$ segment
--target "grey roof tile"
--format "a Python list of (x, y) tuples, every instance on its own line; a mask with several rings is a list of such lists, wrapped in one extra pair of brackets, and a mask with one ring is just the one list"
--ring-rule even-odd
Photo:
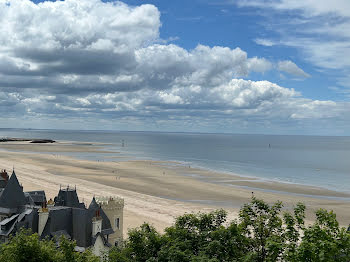
[(84, 206), (84, 204), (79, 202), (79, 199), (77, 193), (75, 189), (67, 188), (65, 189), (60, 189), (57, 198), (56, 196), (54, 200), (55, 202), (55, 206), (66, 206), (71, 207), (80, 208)]
[(46, 198), (45, 191), (28, 191), (30, 192), (25, 192), (25, 194), (30, 196), (34, 202), (35, 204), (40, 205), (45, 202), (46, 202)]
[(26, 201), (25, 196), (23, 192), (23, 188), (20, 185), (16, 176), (14, 170), (7, 184), (0, 197), (0, 207), (9, 208), (17, 208), (26, 204)]
[(95, 199), (96, 198), (93, 198), (89, 206), (88, 210), (91, 217), (92, 219), (95, 215), (97, 210), (100, 210), (100, 216), (101, 216), (103, 220), (102, 221), (102, 230), (104, 230), (111, 229), (113, 232), (111, 224), (109, 219), (103, 210), (102, 208), (101, 210), (100, 204), (99, 206)]

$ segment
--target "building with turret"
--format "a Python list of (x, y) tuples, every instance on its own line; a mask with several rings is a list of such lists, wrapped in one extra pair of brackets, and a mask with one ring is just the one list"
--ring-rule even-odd
[(23, 188), (19, 183), (14, 170), (4, 188), (0, 188), (0, 242), (6, 242), (10, 236), (16, 233), (22, 228), (30, 229), (39, 234), (40, 238), (49, 238), (58, 241), (61, 236), (76, 241), (76, 251), (83, 251), (90, 247), (94, 253), (99, 256), (105, 252), (111, 246), (119, 243), (122, 239), (124, 200), (117, 198), (107, 198), (103, 201), (93, 198), (88, 208), (79, 200), (76, 189), (69, 187), (59, 190), (58, 195), (52, 200), (46, 201), (45, 191), (39, 191), (23, 192)]
[(109, 239), (110, 243), (114, 243), (114, 245), (118, 245), (123, 239), (123, 215), (124, 203), (124, 199), (118, 198), (109, 197), (109, 198), (104, 197), (101, 198), (97, 198), (96, 200), (97, 202), (101, 207), (104, 211), (111, 223), (112, 228), (114, 232), (110, 236), (109, 234)]

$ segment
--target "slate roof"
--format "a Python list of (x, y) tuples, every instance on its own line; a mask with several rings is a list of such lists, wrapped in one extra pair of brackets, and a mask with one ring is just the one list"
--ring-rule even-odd
[(5, 188), (7, 184), (7, 181), (5, 180), (1, 177), (0, 178), (0, 188)]
[(41, 207), (42, 203), (45, 203), (46, 201), (46, 196), (45, 191), (28, 191), (30, 192), (25, 192), (25, 194), (28, 194), (34, 202), (36, 205), (40, 205)]
[(84, 204), (79, 202), (79, 197), (78, 199), (77, 193), (75, 189), (67, 188), (65, 189), (60, 189), (60, 190), (57, 197), (55, 197), (54, 202), (55, 202), (55, 206), (63, 206), (79, 208), (85, 207)]
[(73, 228), (72, 237), (76, 240), (77, 246), (84, 247), (86, 247), (91, 246), (92, 228), (92, 223), (87, 209), (85, 208), (83, 209), (73, 208), (72, 213), (72, 224)]
[(72, 209), (68, 207), (55, 207), (49, 210), (49, 216), (45, 226), (42, 233), (41, 237), (44, 238), (47, 236), (50, 237), (52, 232), (54, 232), (62, 230), (67, 230), (68, 234), (72, 231), (71, 218)]
[[(101, 236), (105, 245), (108, 246), (107, 236), (113, 232), (110, 221), (105, 213), (97, 203), (94, 197), (87, 210), (84, 203), (80, 203), (75, 189), (66, 188), (68, 189), (60, 189), (58, 195), (55, 199), (55, 206), (48, 208), (49, 213), (47, 221), (42, 232), (41, 237), (57, 238), (63, 235), (76, 241), (78, 247), (84, 248), (89, 247), (95, 243), (96, 237)], [(0, 188), (0, 213), (9, 215), (8, 218), (0, 222), (0, 236), (8, 236), (15, 233), (22, 227), (27, 228), (31, 228), (33, 232), (38, 232), (38, 224), (39, 218), (38, 211), (39, 207), (34, 205), (40, 203), (46, 203), (45, 191), (33, 191), (24, 193), (23, 189), (19, 183), (14, 170), (5, 188)], [(92, 221), (97, 213), (102, 217), (102, 230), (96, 236), (92, 236)]]
[(96, 212), (96, 211), (100, 210), (100, 215), (102, 218), (102, 232), (105, 234), (110, 234), (114, 233), (109, 219), (103, 210), (100, 206), (96, 201), (95, 197), (93, 197), (88, 209), (91, 219), (95, 216)]
[(17, 220), (15, 227), (15, 231), (18, 231), (21, 227), (29, 229), (30, 228), (33, 232), (37, 232), (38, 230), (38, 209), (36, 208), (32, 208), (32, 207), (28, 209), (27, 209), (21, 213)]
[(25, 194), (26, 204), (31, 206), (35, 205), (35, 203), (31, 196), (27, 193), (25, 191), (24, 196)]
[(0, 222), (0, 235), (8, 236), (12, 231), (19, 215), (20, 214), (16, 214), (12, 216), (8, 218), (7, 218)]
[(28, 209), (27, 209), (20, 213), (12, 215), (11, 217), (7, 218), (0, 222), (0, 236), (8, 236), (11, 234), (13, 234), (23, 227), (26, 228), (31, 228), (33, 232), (37, 232), (37, 227), (38, 219), (37, 210), (32, 208)]
[(26, 201), (25, 196), (23, 192), (23, 189), (19, 183), (15, 173), (14, 170), (5, 188), (2, 192), (0, 198), (0, 207), (10, 209), (16, 209), (26, 204)]
[[(92, 234), (92, 219), (95, 215), (97, 210), (100, 208), (94, 199), (90, 205), (89, 209), (83, 208), (78, 208), (63, 206), (56, 206), (49, 209), (49, 216), (46, 224), (42, 233), (41, 238), (52, 237), (59, 232), (65, 231), (67, 236), (69, 235), (70, 238), (75, 240), (78, 247), (87, 247), (92, 246), (95, 240)], [(102, 225), (102, 230), (100, 234), (104, 237), (104, 242), (106, 239), (106, 235), (113, 233), (110, 222), (108, 218), (102, 210), (100, 210), (100, 214), (103, 220)]]

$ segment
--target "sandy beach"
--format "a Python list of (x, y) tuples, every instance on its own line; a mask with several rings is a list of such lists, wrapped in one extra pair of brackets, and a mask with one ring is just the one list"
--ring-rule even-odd
[[(298, 202), (304, 202), (307, 207), (307, 218), (310, 222), (314, 219), (313, 212), (320, 208), (334, 210), (341, 225), (347, 226), (350, 221), (350, 194), (313, 187), (292, 184), (262, 181), (257, 179), (242, 177), (238, 175), (219, 173), (185, 166), (175, 162), (145, 161), (126, 161), (118, 157), (118, 152), (104, 151), (103, 145), (88, 143), (60, 142), (51, 144), (31, 144), (27, 142), (6, 142), (0, 144), (0, 168), (10, 170), (14, 167), (20, 182), (23, 186), (25, 191), (36, 190), (45, 190), (48, 197), (54, 197), (61, 186), (76, 186), (80, 200), (88, 204), (94, 196), (116, 196), (124, 198), (125, 202), (124, 232), (126, 235), (128, 229), (136, 227), (145, 222), (149, 222), (161, 231), (166, 227), (171, 225), (176, 217), (188, 212), (206, 212), (221, 208), (227, 209), (230, 219), (236, 219), (240, 206), (249, 202), (253, 192), (256, 197), (261, 198), (271, 203), (278, 200), (283, 201), (286, 211)], [(110, 152), (112, 161), (96, 161), (80, 160), (65, 156), (63, 152), (87, 152), (99, 154)]]

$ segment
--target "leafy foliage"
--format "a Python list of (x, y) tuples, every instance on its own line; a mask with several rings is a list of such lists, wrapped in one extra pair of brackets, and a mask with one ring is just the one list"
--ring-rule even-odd
[(259, 262), (268, 261), (288, 261), (293, 262), (310, 261), (350, 261), (350, 235), (345, 228), (340, 228), (335, 215), (332, 211), (320, 210), (316, 212), (316, 220), (313, 225), (305, 226), (305, 205), (298, 203), (292, 213), (282, 212), (283, 205), (280, 201), (270, 205), (263, 201), (253, 197), (251, 202), (242, 207), (237, 221), (227, 222), (227, 214), (223, 209), (207, 214), (188, 214), (178, 217), (174, 225), (166, 229), (164, 234), (157, 233), (155, 229), (147, 224), (143, 224), (140, 228), (134, 229), (129, 232), (129, 238), (122, 247), (112, 249), (109, 254), (110, 261), (133, 262), (186, 262), (253, 261)]
[(10, 239), (8, 243), (2, 244), (0, 247), (0, 261), (13, 262), (84, 262), (82, 261), (91, 262), (100, 262), (99, 258), (95, 256), (88, 251), (80, 253), (74, 251), (75, 245), (75, 241), (70, 241), (62, 237), (59, 242), (59, 246), (57, 247), (55, 242), (51, 240), (40, 240), (38, 234), (32, 234), (30, 230), (23, 229)]

